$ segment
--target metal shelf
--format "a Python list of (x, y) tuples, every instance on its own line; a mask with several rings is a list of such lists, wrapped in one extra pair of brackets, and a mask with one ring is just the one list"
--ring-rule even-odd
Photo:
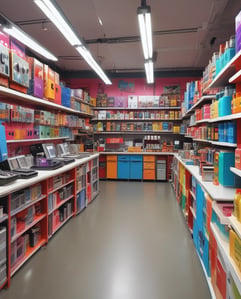
[(126, 110), (130, 111), (135, 110), (146, 110), (144, 111), (149, 110), (181, 110), (181, 107), (139, 107), (135, 108), (123, 107), (93, 107), (93, 110)]

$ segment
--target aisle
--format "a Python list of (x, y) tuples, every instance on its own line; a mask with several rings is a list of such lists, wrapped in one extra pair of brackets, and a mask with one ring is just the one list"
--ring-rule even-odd
[(170, 184), (166, 183), (115, 182), (101, 182), (101, 192), (99, 196), (83, 213), (68, 223), (49, 243), (46, 249), (42, 249), (14, 276), (9, 290), (0, 292), (1, 299), (101, 299), (210, 299), (209, 291), (189, 233), (186, 228), (185, 224)]

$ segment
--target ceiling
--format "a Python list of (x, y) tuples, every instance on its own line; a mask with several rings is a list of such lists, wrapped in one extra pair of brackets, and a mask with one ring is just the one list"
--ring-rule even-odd
[[(153, 47), (157, 54), (155, 65), (155, 70), (195, 70), (202, 69), (206, 66), (214, 51), (218, 50), (219, 44), (227, 40), (235, 32), (235, 17), (241, 9), (241, 0), (233, 0), (147, 0), (147, 4), (151, 6), (152, 15)], [(139, 30), (137, 20), (137, 7), (141, 5), (141, 0), (56, 0), (78, 35), (86, 41), (92, 53), (104, 70), (115, 71), (144, 71), (144, 60), (139, 35)], [(71, 47), (54, 25), (50, 23), (32, 0), (1, 0), (0, 12), (16, 23), (25, 31), (37, 40), (59, 58), (57, 66), (64, 71), (80, 71), (89, 70), (88, 65), (81, 58), (76, 50)], [(103, 21), (102, 27), (98, 20), (98, 16)], [(43, 30), (46, 26), (47, 30)]]

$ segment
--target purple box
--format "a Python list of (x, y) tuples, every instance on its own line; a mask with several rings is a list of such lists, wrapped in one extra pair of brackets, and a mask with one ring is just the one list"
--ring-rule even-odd
[(122, 96), (118, 97), (115, 97), (115, 107), (126, 108), (128, 105), (128, 98), (124, 96), (120, 97)]
[(235, 20), (236, 36), (236, 54), (240, 49), (241, 51), (241, 10), (237, 16), (236, 16)]

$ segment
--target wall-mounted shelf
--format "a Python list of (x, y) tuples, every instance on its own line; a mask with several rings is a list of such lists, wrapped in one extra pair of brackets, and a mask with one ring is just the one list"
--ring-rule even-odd
[(66, 136), (64, 137), (49, 138), (35, 139), (29, 139), (13, 140), (7, 140), (7, 143), (16, 143), (31, 142), (36, 142), (51, 141), (59, 140), (68, 139), (69, 137), (70, 136)]
[(205, 95), (203, 96), (188, 110), (187, 111), (184, 115), (183, 118), (185, 118), (189, 116), (190, 116), (190, 115), (194, 110), (196, 108), (208, 102), (209, 102), (217, 96), (215, 95)]
[(229, 83), (232, 84), (240, 83), (241, 81), (241, 70), (240, 70), (232, 76), (229, 80)]
[(241, 170), (234, 167), (230, 167), (230, 169), (235, 175), (236, 173), (236, 175), (241, 177)]
[(72, 96), (71, 97), (71, 98), (79, 102), (87, 105), (91, 107), (95, 107), (95, 106), (89, 103), (82, 99)]
[(214, 79), (208, 87), (208, 89), (211, 88), (223, 87), (224, 86), (228, 84), (229, 84), (229, 80), (235, 73), (235, 65), (240, 64), (241, 60), (241, 49), (233, 58), (220, 72)]
[(123, 107), (93, 107), (93, 110), (124, 110), (128, 111), (139, 110), (146, 110), (144, 111), (149, 110), (181, 110), (181, 107), (139, 107), (135, 108)]
[(173, 122), (178, 121), (182, 121), (182, 119), (178, 118), (180, 119), (156, 119), (148, 118), (136, 119), (138, 118), (132, 119), (99, 119), (93, 118), (95, 119), (91, 119), (91, 121), (101, 122), (102, 121), (108, 121), (113, 122), (111, 121), (130, 122), (137, 122), (141, 121), (152, 122), (163, 122), (168, 121)]
[(180, 163), (184, 165), (184, 166), (190, 173), (190, 174), (194, 176), (200, 184), (207, 192), (211, 197), (213, 200), (218, 201), (229, 201), (233, 202), (236, 190), (236, 188), (233, 188), (225, 187), (221, 185), (217, 186), (215, 185), (211, 182), (207, 182), (202, 180), (202, 177), (199, 172), (199, 167), (197, 166), (190, 165), (186, 165), (184, 161), (178, 156), (176, 154), (175, 158), (176, 157)]
[(76, 115), (78, 115), (84, 117), (93, 117), (93, 114), (91, 114), (79, 111), (60, 105), (54, 103), (45, 99), (42, 99), (26, 94), (1, 86), (0, 87), (0, 100), (5, 102), (8, 103), (16, 104), (16, 102), (19, 104), (24, 104), (33, 107), (39, 107), (39, 108), (43, 107), (48, 110), (51, 111), (61, 111)]
[(171, 131), (112, 131), (108, 132), (94, 132), (94, 135), (100, 135), (104, 134), (108, 135), (109, 134), (126, 135), (131, 134), (138, 135), (138, 134), (142, 135), (149, 134), (178, 134), (179, 136), (179, 133), (175, 133)]

